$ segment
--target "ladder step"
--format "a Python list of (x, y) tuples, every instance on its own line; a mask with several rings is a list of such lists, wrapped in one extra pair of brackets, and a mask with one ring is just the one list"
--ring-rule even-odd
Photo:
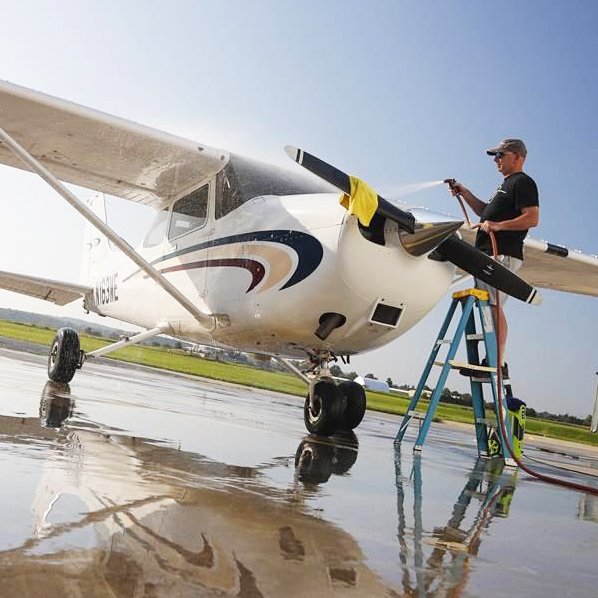
[(486, 418), (476, 418), (476, 424), (483, 424), (489, 427), (495, 428), (499, 427), (498, 426), (496, 419)]
[(462, 495), (472, 498), (483, 500), (487, 497), (487, 493), (481, 492), (474, 490), (465, 490)]
[[(470, 364), (466, 362), (459, 362), (451, 359), (448, 363), (452, 369), (466, 369), (484, 372), (496, 373), (498, 368), (493, 367)], [(445, 366), (447, 362), (439, 361), (434, 361), (432, 365), (443, 367)]]
[(422, 412), (414, 410), (411, 410), (407, 412), (408, 416), (415, 419), (419, 419), (423, 420), (425, 418), (426, 414), (425, 412)]
[(436, 345), (439, 346), (443, 344), (451, 344), (453, 341), (453, 339), (448, 339), (440, 339), (436, 341)]
[(484, 340), (484, 335), (482, 334), (470, 334), (466, 335), (466, 340), (475, 341), (480, 341)]
[(459, 362), (452, 360), (449, 362), (452, 368), (467, 369), (483, 372), (488, 372), (493, 373), (497, 372), (497, 367), (484, 366), (472, 364), (465, 362)]
[[(470, 379), (472, 382), (481, 383), (489, 383), (491, 382), (491, 378), (486, 376), (482, 377), (471, 376)], [(503, 387), (510, 385), (510, 380), (507, 378), (503, 378), (502, 383), (503, 381)]]

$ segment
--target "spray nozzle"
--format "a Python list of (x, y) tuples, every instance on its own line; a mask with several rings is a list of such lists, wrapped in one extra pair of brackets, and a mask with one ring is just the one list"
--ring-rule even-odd
[(446, 178), (443, 182), (448, 185), (453, 194), (457, 199), (459, 203), (468, 227), (472, 229), (472, 225), (464, 205), (462, 196), (457, 187), (456, 189), (457, 183), (456, 179), (452, 178)]

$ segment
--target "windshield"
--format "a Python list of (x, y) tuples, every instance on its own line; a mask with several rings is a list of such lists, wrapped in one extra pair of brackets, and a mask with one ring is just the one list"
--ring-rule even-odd
[(265, 195), (274, 195), (279, 196), (330, 192), (331, 188), (328, 184), (314, 178), (285, 170), (278, 167), (257, 162), (231, 154), (229, 161), (223, 170), (218, 173), (216, 193), (216, 218), (220, 218), (251, 199)]
[(165, 236), (168, 222), (169, 214), (168, 207), (157, 213), (151, 226), (143, 242), (143, 246), (147, 248), (155, 246), (161, 243)]

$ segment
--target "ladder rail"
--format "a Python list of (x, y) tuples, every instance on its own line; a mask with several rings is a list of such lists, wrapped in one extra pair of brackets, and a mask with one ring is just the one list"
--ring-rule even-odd
[[(482, 384), (472, 379), (470, 383), (476, 438), (479, 454), (489, 455), (488, 440), (488, 431), (484, 421), (486, 419), (485, 406), (483, 394)], [(478, 340), (486, 340), (484, 335), (480, 338), (476, 338), (476, 330), (474, 313), (472, 309), (472, 313), (467, 322), (466, 329), (466, 344), (467, 358), (469, 363), (480, 363), (478, 344)], [(485, 324), (481, 323), (482, 327)]]
[[(488, 363), (492, 363), (497, 364), (497, 370), (502, 365), (497, 363), (498, 357), (496, 335), (494, 329), (491, 308), (487, 301), (480, 305), (480, 310), (482, 322), (481, 326)], [(499, 409), (502, 409), (507, 434), (508, 438), (513, 439), (510, 418), (508, 414), (507, 399), (505, 392), (501, 393), (503, 397), (499, 405), (498, 380), (497, 374), (491, 373), (490, 375), (492, 396), (497, 422), (499, 421)], [(505, 453), (507, 445), (500, 424), (497, 429), (503, 453)], [(514, 462), (507, 453), (502, 455), (510, 465), (514, 465)]]
[(413, 413), (417, 404), (421, 398), (423, 390), (442, 344), (439, 341), (443, 340), (447, 332), (455, 312), (458, 302), (453, 300), (435, 342), (431, 353), (419, 381), (415, 392), (410, 402), (406, 413), (403, 417), (400, 427), (395, 439), (395, 444), (401, 442), (408, 426), (413, 417)]
[(462, 305), (462, 314), (458, 324), (450, 346), (446, 360), (439, 376), (437, 384), (430, 400), (427, 412), (415, 443), (414, 450), (421, 450), (422, 448), (438, 404), (451, 368), (450, 362), (454, 359), (462, 337), (465, 331), (466, 324), (469, 319), (473, 309), (476, 298), (470, 295)]

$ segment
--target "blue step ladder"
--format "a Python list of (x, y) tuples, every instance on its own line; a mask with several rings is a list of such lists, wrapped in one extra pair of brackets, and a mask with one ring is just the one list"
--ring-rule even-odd
[[(421, 377), (395, 439), (395, 446), (402, 441), (408, 426), (413, 419), (420, 420), (419, 432), (413, 451), (421, 451), (438, 405), (449, 373), (451, 369), (467, 369), (470, 373), (471, 392), (478, 453), (480, 457), (492, 458), (501, 456), (501, 450), (507, 465), (515, 465), (515, 461), (509, 456), (498, 419), (499, 407), (496, 338), (488, 292), (480, 289), (469, 289), (452, 294), (452, 302)], [(433, 366), (438, 366), (442, 368), (435, 388), (424, 411), (416, 411)], [(502, 405), (504, 419), (511, 446), (513, 446), (513, 439), (507, 405), (507, 397), (512, 393), (507, 380), (503, 380)], [(492, 391), (494, 411), (489, 419), (486, 415), (486, 407), (483, 394), (483, 384), (489, 384)], [(465, 334), (468, 363), (464, 363), (455, 361), (456, 352)], [(445, 337), (460, 304), (462, 308), (461, 316), (452, 339)], [(449, 344), (448, 354), (445, 361), (436, 361), (441, 346)], [(479, 346), (480, 341), (484, 344), (487, 362), (484, 366), (480, 365)], [(481, 332), (476, 331), (476, 311), (478, 315)], [(482, 375), (476, 377), (476, 371)]]

